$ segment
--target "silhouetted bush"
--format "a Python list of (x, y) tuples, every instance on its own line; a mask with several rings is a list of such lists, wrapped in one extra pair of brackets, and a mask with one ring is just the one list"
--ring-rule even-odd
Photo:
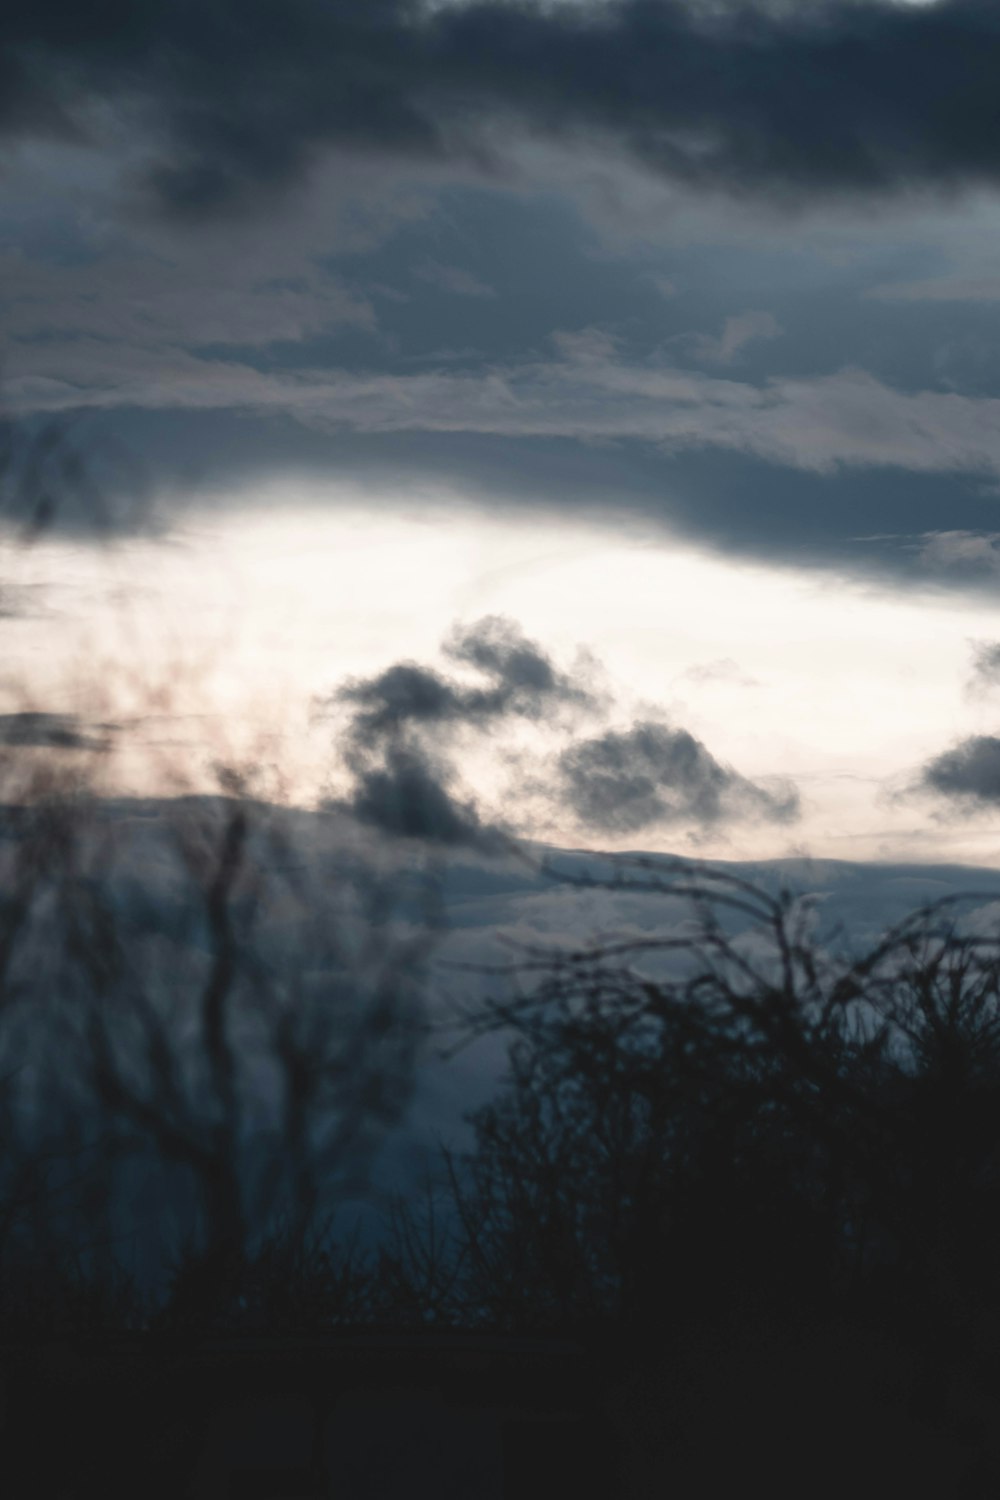
[[(745, 1443), (788, 1455), (842, 1433), (834, 1470), (860, 1461), (874, 1411), (884, 1424), (880, 1455), (902, 1442), (912, 1450), (895, 1477), (938, 1462), (924, 1446), (929, 1433), (957, 1463), (984, 1475), (996, 1457), (983, 1446), (987, 1412), (1000, 1386), (1000, 950), (998, 936), (961, 919), (955, 901), (914, 913), (862, 954), (845, 955), (820, 940), (808, 904), (705, 869), (651, 864), (622, 865), (621, 882), (692, 902), (693, 922), (663, 937), (600, 942), (573, 952), (529, 953), (496, 980), (509, 991), (488, 1005), (477, 1025), (513, 1031), (509, 1080), (497, 1098), (474, 1115), (476, 1149), (451, 1167), (462, 1245), (464, 1316), (503, 1328), (549, 1330), (608, 1341), (609, 1399), (625, 1401), (636, 1454), (663, 1483), (700, 1470), (705, 1493), (734, 1477), (742, 1460), (712, 1452), (712, 1425), (743, 1413)], [(662, 1472), (652, 1462), (666, 1424), (670, 1437)]]

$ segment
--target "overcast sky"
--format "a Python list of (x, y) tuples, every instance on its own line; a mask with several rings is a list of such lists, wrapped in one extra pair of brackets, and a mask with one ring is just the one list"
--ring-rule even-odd
[(789, 853), (1000, 864), (1000, 12), (994, 0), (638, 0), (421, 4), (403, 0), (14, 0), (4, 9), (0, 96), (3, 467), (0, 717), (4, 764), (29, 766), (45, 755), (100, 768), (102, 784), (128, 790), (207, 784), (220, 757), (255, 766), (271, 795), (340, 802), (381, 835), (427, 845), (489, 847), (509, 832), (585, 847), (662, 849), (746, 858)]

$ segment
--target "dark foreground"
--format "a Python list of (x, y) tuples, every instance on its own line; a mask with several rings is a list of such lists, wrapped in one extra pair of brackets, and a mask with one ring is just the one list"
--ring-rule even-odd
[(450, 1332), (337, 1334), (319, 1338), (164, 1340), (146, 1334), (100, 1340), (6, 1345), (1, 1354), (3, 1493), (11, 1500), (73, 1500), (85, 1496), (203, 1497), (207, 1500), (366, 1500), (371, 1497), (441, 1500), (533, 1500), (551, 1496), (723, 1496), (753, 1488), (771, 1496), (995, 1495), (1000, 1445), (999, 1401), (962, 1387), (944, 1363), (918, 1368), (899, 1342), (868, 1330), (815, 1326), (781, 1327), (762, 1310), (739, 1323), (678, 1329), (674, 1348)]

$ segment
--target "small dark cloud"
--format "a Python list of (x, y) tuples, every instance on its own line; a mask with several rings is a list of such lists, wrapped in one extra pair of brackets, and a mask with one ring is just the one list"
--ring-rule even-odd
[(197, 7), (171, 0), (79, 6), (67, 0), (11, 0), (5, 9), (0, 131), (9, 136), (86, 136), (102, 106), (128, 108), (162, 147), (147, 179), (162, 209), (192, 221), (252, 203), (302, 177), (321, 147), (434, 159), (496, 155), (503, 127), (515, 121), (539, 135), (607, 139), (663, 177), (743, 194), (764, 191), (785, 197), (929, 187), (945, 190), (997, 181), (1000, 171), (995, 80), (1000, 69), (1000, 18), (993, 0), (944, 0), (925, 6), (843, 0), (776, 6), (750, 1), (704, 6), (685, 0), (624, 0), (556, 5), (478, 0), (433, 9), (414, 0), (316, 4), (308, 0), (219, 0)]
[(446, 845), (483, 845), (489, 841), (489, 835), (472, 803), (461, 799), (446, 783), (453, 783), (454, 777), (449, 766), (437, 770), (425, 752), (416, 747), (391, 744), (384, 749), (377, 765), (358, 765), (355, 774), (355, 784), (349, 806), (352, 813), (360, 821), (390, 836)]
[(485, 694), (474, 693), (466, 699), (479, 714), (511, 713), (528, 719), (538, 719), (558, 705), (580, 710), (595, 706), (594, 694), (589, 684), (558, 670), (547, 653), (536, 643), (526, 638), (515, 623), (502, 616), (488, 616), (470, 628), (457, 628), (444, 644), (444, 651), (455, 662), (472, 667), (492, 681), (492, 688)]
[(929, 760), (921, 769), (917, 788), (965, 805), (971, 809), (1000, 806), (1000, 737), (976, 735), (966, 738), (950, 749)]
[(350, 682), (338, 690), (335, 698), (354, 707), (354, 735), (367, 738), (402, 732), (407, 726), (442, 726), (477, 725), (506, 714), (534, 720), (562, 705), (584, 707), (593, 702), (587, 687), (557, 670), (548, 655), (506, 618), (493, 616), (454, 631), (442, 647), (444, 654), (457, 664), (473, 668), (486, 682), (467, 683), (412, 662), (398, 663), (371, 678)]
[(13, 713), (0, 714), (0, 744), (13, 747), (36, 748), (49, 748), (84, 751), (103, 751), (109, 748), (111, 734), (116, 726), (108, 724), (87, 724), (74, 715), (37, 711), (25, 711)]
[(452, 749), (454, 738), (464, 732), (486, 733), (511, 718), (534, 722), (595, 706), (588, 685), (560, 671), (538, 644), (529, 640), (512, 621), (494, 615), (452, 632), (441, 648), (455, 666), (472, 670), (472, 681), (412, 662), (397, 663), (372, 677), (347, 682), (333, 696), (333, 704), (348, 711), (341, 752), (353, 785), (343, 806), (364, 822), (390, 835), (443, 844), (496, 845), (497, 833), (485, 824), (472, 799), (462, 791)]
[(688, 731), (645, 720), (624, 731), (611, 731), (575, 744), (561, 754), (558, 767), (561, 795), (581, 824), (600, 830), (626, 834), (657, 825), (688, 824), (703, 829), (743, 819), (789, 822), (799, 816), (798, 792), (788, 783), (774, 791), (749, 780), (715, 759), (704, 745)]
[(373, 677), (350, 682), (338, 690), (336, 699), (353, 707), (355, 717), (351, 737), (365, 739), (400, 733), (405, 727), (420, 724), (438, 725), (461, 717), (461, 693), (437, 671), (409, 662), (395, 664)]

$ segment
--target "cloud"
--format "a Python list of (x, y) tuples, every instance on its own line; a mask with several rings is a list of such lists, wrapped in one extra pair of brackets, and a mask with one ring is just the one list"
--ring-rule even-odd
[(507, 714), (536, 720), (558, 705), (590, 706), (594, 700), (589, 689), (558, 670), (540, 646), (524, 637), (515, 623), (501, 616), (488, 616), (470, 627), (457, 627), (441, 648), (454, 663), (472, 668), (487, 681), (468, 683), (411, 662), (395, 664), (374, 677), (348, 682), (337, 691), (336, 699), (353, 707), (355, 732), (365, 737), (397, 734), (411, 726), (478, 725)]
[(496, 836), (484, 826), (472, 801), (463, 799), (454, 791), (455, 775), (450, 766), (435, 766), (423, 748), (391, 741), (377, 752), (374, 761), (368, 764), (356, 753), (352, 763), (356, 782), (347, 807), (358, 820), (390, 836), (444, 845), (489, 846), (496, 843)]
[(995, 127), (995, 84), (1000, 58), (1000, 20), (992, 0), (946, 0), (927, 6), (824, 0), (808, 5), (641, 0), (553, 5), (479, 0), (435, 9), (413, 0), (366, 0), (365, 5), (286, 0), (215, 0), (208, 6), (165, 0), (82, 8), (66, 0), (13, 0), (5, 9), (0, 130), (9, 137), (88, 138), (110, 117), (146, 149), (145, 184), (163, 213), (194, 221), (258, 203), (305, 175), (322, 149), (429, 159), (499, 159), (512, 127), (551, 139), (606, 140), (665, 179), (737, 193), (765, 192), (785, 200), (928, 187), (948, 192), (1000, 177), (1000, 144)]
[(943, 797), (974, 809), (1000, 806), (1000, 737), (977, 735), (966, 738), (950, 749), (929, 760), (923, 767), (918, 778), (917, 789)]
[(943, 579), (950, 575), (965, 582), (973, 580), (989, 584), (1000, 569), (1000, 532), (966, 528), (954, 528), (946, 530), (929, 530), (915, 533), (901, 532), (861, 535), (854, 536), (853, 541), (875, 548), (887, 546), (898, 556), (909, 554), (923, 571), (936, 571)]
[(0, 714), (0, 744), (20, 748), (48, 748), (79, 751), (106, 751), (110, 745), (110, 735), (115, 725), (87, 725), (75, 715), (38, 711), (23, 711)]
[(869, 298), (890, 302), (938, 303), (979, 302), (990, 303), (1000, 301), (1000, 277), (988, 275), (974, 277), (951, 274), (940, 277), (881, 284), (867, 289), (864, 295)]
[(990, 640), (972, 642), (973, 652), (973, 663), (967, 689), (971, 696), (981, 695), (1000, 684), (1000, 641)]
[(581, 824), (600, 831), (628, 834), (655, 826), (684, 824), (705, 830), (726, 822), (748, 819), (786, 823), (799, 816), (798, 792), (787, 782), (772, 789), (751, 781), (716, 760), (702, 743), (687, 731), (648, 720), (639, 720), (627, 730), (613, 730), (575, 744), (561, 754), (558, 768), (561, 796)]
[(721, 334), (717, 336), (701, 334), (687, 340), (693, 358), (709, 363), (728, 366), (736, 363), (745, 347), (754, 341), (775, 339), (783, 332), (782, 327), (770, 312), (751, 310), (742, 314), (730, 317), (725, 320)]
[[(340, 748), (351, 787), (338, 806), (385, 834), (443, 845), (468, 845), (494, 851), (504, 844), (500, 826), (488, 819), (459, 777), (458, 752), (495, 739), (512, 720), (544, 725), (546, 731), (570, 727), (579, 716), (601, 712), (608, 704), (594, 692), (586, 668), (572, 675), (563, 672), (509, 620), (491, 617), (453, 632), (441, 649), (451, 662), (476, 674), (474, 681), (412, 662), (397, 663), (372, 677), (346, 682), (333, 694), (332, 705), (348, 713)], [(531, 771), (530, 757), (519, 759), (521, 783), (571, 811), (578, 821), (597, 833), (628, 833), (656, 825), (684, 825), (697, 831), (736, 821), (790, 822), (799, 815), (798, 793), (789, 782), (756, 783), (721, 763), (689, 732), (647, 719), (574, 742), (556, 756), (555, 771)]]
[(968, 567), (994, 572), (1000, 569), (1000, 533), (956, 529), (924, 533), (919, 553), (921, 562), (928, 566), (945, 568)]
[(332, 703), (348, 713), (342, 745), (344, 763), (351, 779), (351, 791), (341, 804), (360, 820), (389, 835), (448, 845), (498, 846), (498, 831), (484, 823), (473, 798), (462, 789), (454, 755), (454, 741), (463, 734), (493, 732), (508, 718), (537, 722), (594, 708), (597, 701), (588, 683), (559, 671), (547, 654), (508, 619), (491, 615), (468, 627), (457, 627), (443, 644), (443, 654), (457, 667), (474, 671), (472, 682), (413, 662), (396, 663), (375, 676), (346, 682), (333, 695)]
[(474, 298), (496, 298), (496, 291), (469, 271), (460, 267), (428, 261), (417, 268), (415, 274), (428, 283), (444, 291), (461, 297)]
[(739, 664), (731, 658), (720, 658), (703, 663), (696, 663), (680, 674), (681, 678), (701, 685), (719, 683), (748, 688), (760, 687), (760, 681), (743, 671)]
[[(101, 253), (76, 264), (39, 260), (13, 248), (0, 255), (0, 272), (4, 286), (4, 332), (7, 339), (47, 337), (109, 340), (124, 347), (233, 346), (251, 350), (276, 342), (296, 342), (341, 325), (370, 327), (373, 319), (371, 307), (317, 262), (313, 247), (268, 235), (259, 237), (251, 252), (242, 245), (213, 246), (205, 235), (192, 244), (162, 234), (151, 244), (133, 230), (131, 235), (123, 231)], [(304, 236), (309, 227), (296, 226)]]
[(181, 349), (160, 350), (93, 339), (25, 343), (10, 352), (5, 395), (10, 411), (28, 413), (127, 408), (237, 411), (288, 416), (320, 431), (377, 434), (404, 432), (654, 443), (670, 450), (716, 447), (796, 469), (828, 474), (842, 467), (893, 467), (924, 473), (1000, 475), (1000, 399), (929, 390), (899, 391), (857, 367), (815, 377), (773, 377), (759, 384), (682, 369), (656, 355), (629, 363), (618, 357), (608, 336), (593, 332), (560, 338), (558, 359), (488, 367), (474, 373), (436, 369), (410, 374), (308, 370), (266, 372), (237, 361), (202, 357)]

